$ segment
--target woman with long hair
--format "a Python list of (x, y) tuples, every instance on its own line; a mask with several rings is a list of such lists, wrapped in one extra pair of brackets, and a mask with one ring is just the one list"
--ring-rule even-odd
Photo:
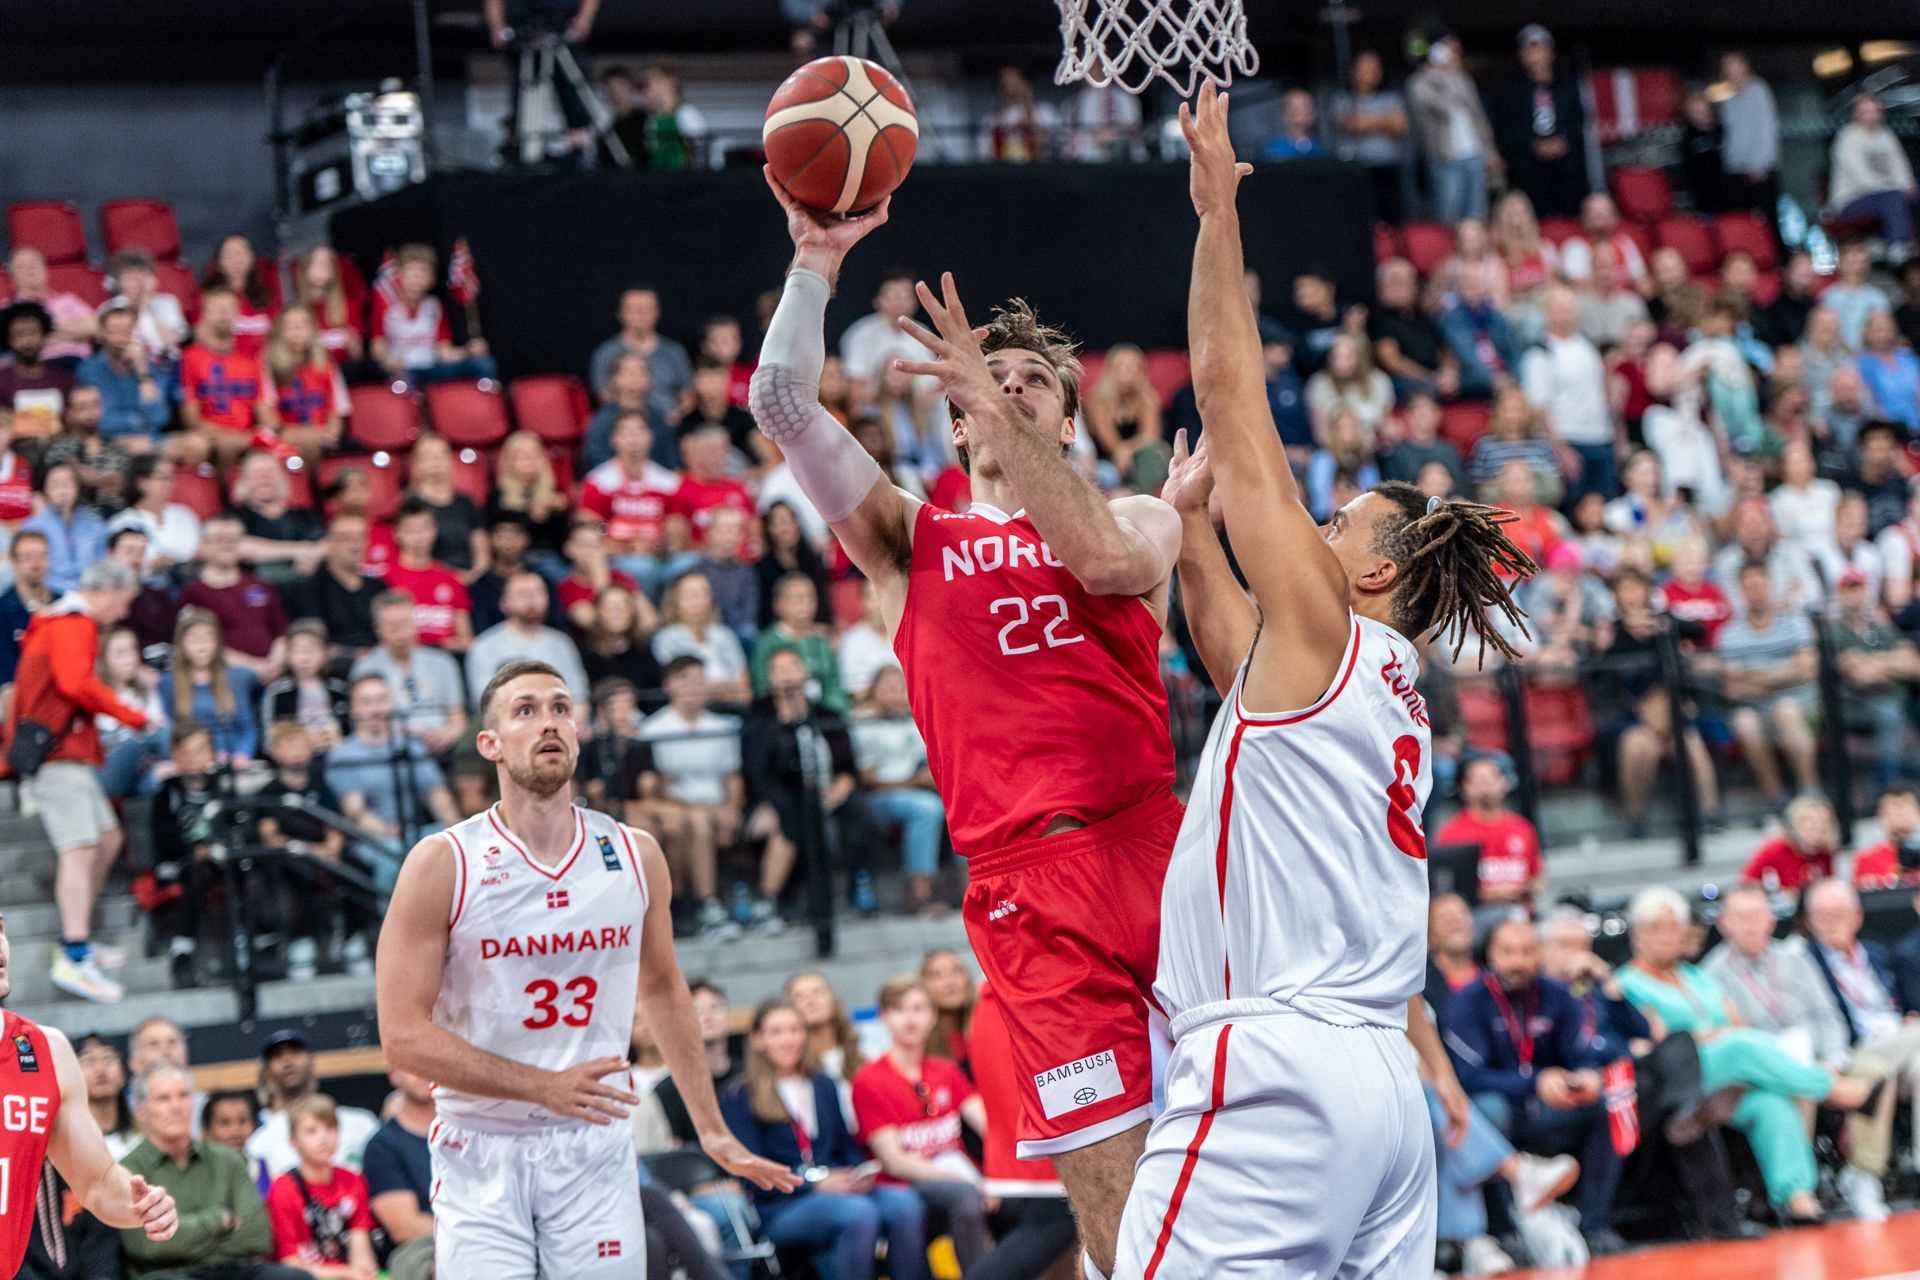
[(1113, 465), (1122, 484), (1133, 485), (1136, 457), (1158, 457), (1157, 470), (1164, 480), (1167, 453), (1163, 439), (1160, 397), (1148, 379), (1144, 352), (1136, 345), (1123, 343), (1110, 348), (1099, 376), (1083, 401), (1086, 426), (1102, 457)]
[(1370, 344), (1361, 336), (1342, 333), (1330, 345), (1326, 366), (1309, 379), (1304, 393), (1316, 438), (1325, 448), (1335, 415), (1343, 412), (1352, 415), (1362, 429), (1370, 450), (1381, 425), (1396, 403), (1391, 378), (1373, 364)]
[(854, 418), (848, 429), (879, 467), (889, 483), (925, 501), (925, 487), (917, 471), (899, 466), (895, 456), (893, 434), (882, 420), (870, 414), (861, 414)]
[(433, 510), (437, 529), (431, 558), (456, 570), (469, 583), (486, 572), (490, 565), (490, 545), (479, 507), (454, 485), (454, 451), (444, 438), (432, 434), (422, 436), (412, 448), (406, 496), (417, 497)]
[(244, 768), (258, 755), (259, 727), (255, 709), (259, 703), (259, 685), (252, 671), (226, 662), (222, 627), (218, 616), (203, 607), (182, 608), (176, 621), (170, 668), (161, 680), (160, 695), (173, 722), (193, 720), (210, 728), (216, 753), (236, 768)]
[(660, 627), (651, 638), (653, 655), (663, 669), (676, 657), (689, 654), (701, 659), (707, 677), (710, 699), (717, 703), (745, 704), (750, 698), (748, 658), (736, 635), (719, 616), (709, 582), (701, 572), (688, 572), (670, 584), (663, 595)]
[(295, 271), (295, 302), (306, 307), (313, 313), (318, 329), (318, 341), (341, 364), (362, 360), (366, 351), (362, 326), (347, 298), (336, 250), (324, 243), (310, 249), (297, 260)]
[(139, 640), (130, 626), (114, 627), (104, 636), (96, 674), (122, 704), (139, 707), (147, 717), (146, 729), (133, 730), (108, 715), (95, 716), (105, 761), (101, 771), (102, 785), (111, 798), (122, 799), (137, 795), (151, 767), (168, 756), (167, 703), (159, 696), (160, 675), (144, 663)]
[(855, 1124), (851, 1094), (852, 1078), (866, 1062), (852, 1018), (824, 974), (818, 971), (804, 971), (789, 978), (783, 987), (783, 995), (800, 1013), (807, 1027), (810, 1052), (814, 1055), (820, 1070), (836, 1082), (846, 1120), (850, 1128)]
[(491, 526), (501, 513), (512, 512), (524, 516), (530, 528), (531, 544), (525, 560), (553, 584), (566, 576), (568, 569), (564, 549), (571, 525), (569, 496), (557, 483), (553, 465), (539, 436), (525, 429), (512, 432), (502, 444), (485, 512), (486, 525)]
[(875, 1185), (876, 1168), (864, 1159), (842, 1114), (833, 1079), (818, 1070), (804, 1019), (791, 1003), (777, 999), (762, 1002), (753, 1016), (743, 1077), (722, 1097), (722, 1112), (733, 1135), (757, 1155), (806, 1171), (805, 1180), (792, 1192), (754, 1190), (753, 1196), (768, 1237), (777, 1246), (809, 1249), (820, 1272), (834, 1280), (873, 1280), (877, 1242), (883, 1232), (888, 1243), (888, 1268), (895, 1280), (930, 1280), (925, 1247), (925, 1209), (919, 1196), (909, 1187)]
[(1444, 296), (1456, 292), (1462, 271), (1469, 266), (1478, 266), (1483, 269), (1489, 295), (1495, 307), (1504, 309), (1509, 300), (1509, 283), (1504, 261), (1495, 248), (1487, 223), (1479, 218), (1467, 217), (1455, 224), (1453, 250), (1441, 263), (1434, 274), (1437, 291)]
[(969, 1031), (977, 994), (973, 976), (958, 952), (949, 948), (934, 948), (925, 953), (918, 974), (935, 1008), (936, 1021), (927, 1046), (928, 1053), (953, 1059), (968, 1075), (972, 1075)]
[(200, 284), (201, 289), (227, 287), (236, 295), (239, 313), (234, 324), (234, 348), (242, 354), (259, 356), (271, 330), (278, 297), (268, 278), (269, 265), (261, 261), (247, 236), (235, 233), (223, 237)]
[(272, 323), (264, 360), (267, 384), (263, 392), (275, 406), (280, 420), (280, 436), (301, 455), (311, 473), (317, 471), (321, 453), (340, 444), (344, 415), (351, 411), (344, 379), (320, 342), (314, 316), (305, 306), (295, 305), (284, 310)]
[(779, 581), (790, 573), (803, 573), (815, 582), (818, 604), (815, 621), (829, 622), (829, 578), (824, 560), (805, 536), (802, 526), (792, 507), (783, 501), (775, 501), (761, 514), (762, 534), (762, 554), (755, 567), (760, 581), (759, 625), (763, 628), (774, 623), (773, 601)]
[(662, 679), (661, 665), (655, 658), (648, 642), (658, 623), (658, 615), (643, 595), (615, 582), (600, 590), (592, 626), (581, 639), (580, 655), (590, 686), (597, 686), (602, 680), (617, 677), (629, 681), (647, 706), (657, 705)]
[(1541, 303), (1544, 290), (1560, 274), (1557, 246), (1542, 237), (1531, 200), (1524, 191), (1513, 190), (1503, 197), (1496, 208), (1492, 241), (1505, 273), (1508, 301), (1502, 309), (1509, 324), (1514, 326), (1522, 341), (1536, 341), (1544, 331), (1544, 318)]
[(951, 425), (942, 411), (938, 393), (921, 388), (915, 376), (895, 370), (890, 362), (882, 366), (871, 414), (892, 432), (894, 456), (898, 464), (914, 473), (925, 486), (955, 461), (951, 438)]

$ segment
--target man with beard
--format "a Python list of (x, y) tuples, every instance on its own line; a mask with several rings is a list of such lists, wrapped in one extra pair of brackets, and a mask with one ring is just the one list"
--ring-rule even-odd
[(437, 1081), (438, 1122), (429, 1143), (435, 1184), (436, 1274), (529, 1280), (538, 1273), (597, 1280), (631, 1276), (644, 1246), (635, 1151), (626, 1117), (636, 1102), (627, 1058), (636, 1012), (655, 1030), (707, 1155), (730, 1173), (770, 1189), (793, 1190), (800, 1182), (790, 1171), (751, 1155), (720, 1118), (688, 989), (673, 951), (669, 875), (654, 839), (574, 803), (572, 789), (579, 748), (572, 698), (560, 673), (545, 663), (519, 660), (496, 671), (479, 698), (477, 750), (496, 770), (500, 802), (413, 847), (399, 876), (379, 943), (377, 986), (383, 1047), (391, 1066)]
[[(290, 1114), (295, 1103), (318, 1092), (318, 1080), (314, 1056), (304, 1036), (292, 1030), (280, 1030), (271, 1035), (261, 1049), (260, 1083), (267, 1105), (245, 1146), (246, 1155), (264, 1165), (272, 1179), (299, 1166), (299, 1157), (292, 1140)], [(367, 1143), (380, 1130), (380, 1119), (362, 1107), (337, 1106), (339, 1140), (337, 1162), (358, 1172)]]

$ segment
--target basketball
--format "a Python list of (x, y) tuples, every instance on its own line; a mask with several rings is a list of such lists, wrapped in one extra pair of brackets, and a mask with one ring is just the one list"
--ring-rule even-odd
[(848, 55), (817, 58), (794, 71), (777, 89), (768, 105), (763, 130), (764, 148), (774, 177), (801, 203), (817, 211), (841, 214), (872, 208), (899, 186), (914, 162), (918, 138), (917, 115), (908, 94), (889, 72), (872, 62)]

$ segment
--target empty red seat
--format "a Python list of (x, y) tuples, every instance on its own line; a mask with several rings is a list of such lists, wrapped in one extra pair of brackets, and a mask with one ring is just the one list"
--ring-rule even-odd
[(390, 519), (398, 508), (402, 497), (398, 466), (389, 458), (364, 455), (342, 455), (322, 459), (318, 471), (321, 491), (329, 490), (343, 471), (356, 468), (367, 478), (370, 488), (368, 511), (371, 520), (382, 521)]
[(1436, 222), (1412, 222), (1404, 226), (1402, 236), (1408, 258), (1422, 277), (1431, 276), (1453, 251), (1453, 232), (1444, 224)]
[(349, 393), (352, 406), (350, 435), (363, 447), (370, 450), (404, 451), (410, 449), (422, 432), (421, 412), (417, 403), (411, 396), (395, 392), (387, 385), (364, 385), (351, 387)]
[(125, 198), (104, 202), (99, 210), (104, 246), (109, 255), (127, 249), (144, 249), (161, 261), (170, 261), (180, 258), (182, 244), (178, 225), (172, 206), (164, 201), (147, 198)]
[(1673, 210), (1672, 192), (1664, 170), (1650, 167), (1624, 166), (1613, 170), (1609, 176), (1614, 199), (1622, 215), (1628, 220), (1653, 223), (1670, 215)]
[(55, 292), (67, 292), (76, 295), (89, 305), (96, 308), (108, 299), (108, 289), (101, 269), (84, 262), (54, 265), (48, 268), (48, 288)]
[(1718, 261), (1718, 254), (1710, 226), (1704, 219), (1676, 214), (1661, 221), (1655, 227), (1656, 242), (1661, 246), (1673, 248), (1681, 255), (1690, 272), (1698, 274), (1714, 270)]
[(571, 494), (574, 490), (574, 445), (549, 444), (546, 448), (547, 457), (552, 468), (556, 487), (560, 492)]
[(514, 420), (522, 429), (531, 430), (544, 441), (553, 444), (569, 444), (580, 439), (591, 416), (591, 404), (585, 385), (571, 375), (543, 375), (514, 380), (509, 386), (509, 396)]
[(1634, 243), (1641, 255), (1642, 262), (1649, 265), (1653, 252), (1657, 246), (1652, 229), (1647, 225), (1635, 222), (1623, 222), (1619, 228)]
[(1781, 273), (1774, 271), (1767, 271), (1757, 274), (1751, 300), (1755, 305), (1762, 307), (1771, 305), (1780, 295), (1782, 287)]
[(1557, 247), (1572, 239), (1583, 237), (1584, 232), (1579, 221), (1567, 218), (1548, 218), (1540, 221), (1540, 233), (1543, 238)]
[(10, 299), (13, 291), (13, 286), (11, 277), (4, 265), (0, 265), (0, 300)]
[(1463, 728), (1470, 745), (1484, 751), (1507, 751), (1509, 739), (1506, 708), (1502, 695), (1491, 678), (1460, 679), (1458, 692)]
[(1163, 408), (1169, 406), (1174, 395), (1191, 381), (1190, 357), (1186, 349), (1157, 349), (1145, 352), (1146, 378), (1158, 394)]
[(190, 508), (203, 521), (225, 509), (217, 474), (210, 464), (203, 463), (196, 466), (180, 466), (175, 468), (172, 492), (172, 500)]
[(1578, 781), (1594, 744), (1594, 727), (1586, 696), (1578, 684), (1548, 685), (1529, 681), (1525, 698), (1529, 737), (1537, 778), (1546, 785), (1565, 786)]
[(169, 260), (156, 262), (155, 269), (159, 291), (171, 294), (177, 298), (190, 318), (198, 315), (199, 287), (197, 278), (191, 269), (183, 263)]
[(57, 200), (30, 200), (11, 203), (7, 210), (8, 233), (11, 249), (31, 247), (40, 251), (50, 266), (84, 261), (87, 256), (87, 244), (84, 226), (78, 209), (69, 202)]
[(491, 379), (476, 383), (461, 381), (433, 383), (426, 388), (427, 411), (436, 432), (454, 447), (486, 448), (498, 445), (510, 431), (506, 402)]
[(1374, 257), (1377, 264), (1402, 255), (1403, 249), (1398, 232), (1391, 226), (1384, 223), (1375, 223), (1373, 230)]
[(1777, 253), (1773, 235), (1764, 219), (1753, 213), (1729, 213), (1719, 215), (1713, 221), (1713, 231), (1722, 255), (1740, 250), (1750, 255), (1761, 272), (1771, 271), (1777, 264)]
[(453, 460), (453, 485), (456, 491), (465, 494), (478, 507), (485, 508), (492, 489), (495, 467), (492, 455), (469, 447), (455, 450)]
[(1490, 406), (1481, 402), (1464, 401), (1443, 405), (1440, 432), (1441, 438), (1452, 444), (1464, 458), (1469, 455), (1474, 444), (1488, 431), (1491, 415)]

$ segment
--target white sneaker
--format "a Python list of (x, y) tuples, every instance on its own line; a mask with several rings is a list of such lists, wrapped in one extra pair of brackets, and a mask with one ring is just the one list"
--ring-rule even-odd
[(346, 970), (350, 975), (360, 977), (373, 976), (374, 966), (365, 934), (356, 932), (348, 937), (343, 948), (343, 957)]
[(1466, 1240), (1462, 1248), (1461, 1274), (1471, 1276), (1495, 1275), (1514, 1270), (1517, 1265), (1492, 1236), (1483, 1235)]
[(1858, 1221), (1876, 1223), (1885, 1221), (1889, 1215), (1880, 1178), (1866, 1171), (1850, 1166), (1838, 1173), (1836, 1184), (1850, 1210)]
[(126, 948), (95, 942), (91, 944), (90, 956), (99, 968), (106, 971), (118, 970), (125, 967), (129, 959), (129, 954)]
[(59, 989), (77, 997), (98, 1003), (111, 1004), (121, 1001), (125, 992), (119, 984), (105, 977), (91, 957), (85, 962), (77, 963), (62, 952), (55, 959), (51, 968), (51, 981)]
[(1531, 1214), (1565, 1194), (1578, 1181), (1580, 1166), (1573, 1157), (1565, 1155), (1549, 1158), (1522, 1154), (1516, 1157), (1518, 1168), (1511, 1180), (1519, 1212)]
[(288, 947), (288, 961), (287, 978), (291, 981), (309, 981), (317, 977), (318, 943), (312, 938), (299, 938), (292, 941)]

